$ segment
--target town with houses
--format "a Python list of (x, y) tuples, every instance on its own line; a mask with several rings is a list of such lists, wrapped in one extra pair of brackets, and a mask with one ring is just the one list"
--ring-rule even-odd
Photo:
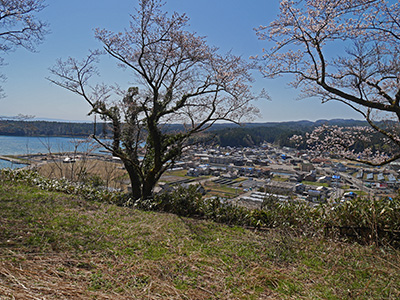
[[(327, 202), (338, 203), (360, 195), (368, 197), (392, 197), (396, 192), (399, 185), (399, 174), (400, 164), (394, 163), (384, 167), (373, 167), (340, 159), (325, 158), (310, 151), (301, 151), (285, 147), (281, 148), (271, 144), (265, 143), (258, 147), (250, 148), (220, 147), (192, 146), (187, 150), (179, 163), (161, 179), (160, 189), (170, 189), (174, 186), (185, 184), (199, 184), (204, 195), (216, 195), (238, 204), (253, 207), (259, 207), (268, 196), (281, 201), (305, 201), (313, 205)], [(181, 177), (171, 176), (179, 173)]]
[[(358, 196), (371, 198), (394, 197), (400, 186), (400, 162), (395, 162), (382, 167), (373, 167), (339, 158), (328, 158), (312, 151), (277, 146), (269, 143), (254, 147), (229, 147), (194, 145), (188, 147), (179, 161), (161, 177), (155, 192), (170, 191), (180, 186), (199, 185), (199, 191), (206, 197), (218, 197), (224, 201), (250, 208), (261, 208), (266, 199), (283, 202), (294, 201), (303, 201), (311, 205), (317, 205), (321, 203), (339, 203)], [(123, 172), (124, 168), (120, 159), (107, 154), (95, 153), (78, 154), (64, 153), (59, 155), (37, 153), (39, 154), (21, 155), (15, 158), (7, 157), (1, 158), (18, 163), (22, 160), (31, 162), (29, 168), (39, 168), (58, 161), (66, 166), (77, 161), (84, 161), (83, 157), (89, 155), (90, 160), (113, 162), (113, 167)], [(122, 181), (118, 190), (130, 190), (130, 183), (128, 179)], [(111, 190), (116, 189), (108, 186)]]

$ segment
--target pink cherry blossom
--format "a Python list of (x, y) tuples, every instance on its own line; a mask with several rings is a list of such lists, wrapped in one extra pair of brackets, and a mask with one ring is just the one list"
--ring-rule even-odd
[[(274, 78), (284, 75), (291, 77), (290, 85), (301, 90), (301, 97), (318, 97), (324, 103), (328, 101), (339, 101), (355, 110), (365, 118), (373, 130), (377, 132), (394, 146), (396, 150), (390, 157), (380, 154), (378, 165), (400, 158), (400, 141), (398, 128), (400, 117), (400, 7), (398, 2), (379, 0), (281, 0), (280, 5), (280, 12), (276, 19), (269, 24), (261, 26), (256, 30), (258, 37), (268, 44), (261, 57), (255, 57), (259, 64), (259, 69), (266, 78)], [(350, 132), (333, 128), (337, 135), (324, 136), (324, 143), (338, 142), (340, 138), (351, 144), (355, 142), (348, 137)], [(354, 137), (359, 140), (363, 138), (355, 128)], [(373, 158), (369, 162), (376, 164), (377, 159)]]

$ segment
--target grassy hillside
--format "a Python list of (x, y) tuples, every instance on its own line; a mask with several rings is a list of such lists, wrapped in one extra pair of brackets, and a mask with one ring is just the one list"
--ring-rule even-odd
[(237, 227), (231, 227), (206, 221), (178, 217), (174, 215), (140, 211), (102, 203), (85, 201), (76, 196), (44, 191), (30, 186), (0, 180), (0, 299), (400, 299), (400, 251), (389, 248), (353, 244), (329, 240), (319, 237), (305, 237), (300, 234), (276, 229), (265, 232), (256, 232)]

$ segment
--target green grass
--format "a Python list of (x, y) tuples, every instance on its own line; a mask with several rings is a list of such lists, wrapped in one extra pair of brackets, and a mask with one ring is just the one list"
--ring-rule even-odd
[[(173, 176), (184, 177), (189, 177), (185, 175), (187, 174), (187, 170), (175, 170), (173, 171), (169, 171), (165, 173), (166, 175)], [(189, 178), (193, 178), (195, 177), (191, 177)]]
[(287, 182), (288, 180), (288, 178), (282, 177), (277, 175), (273, 177), (272, 180), (274, 181), (283, 182)]
[(207, 191), (207, 195), (213, 195), (217, 196), (230, 198), (233, 196), (239, 195), (243, 193), (243, 190), (240, 188), (235, 188), (217, 183), (209, 181), (204, 183), (203, 184)]
[(327, 183), (311, 182), (312, 181), (302, 181), (303, 184), (306, 185), (318, 186), (329, 187), (329, 184)]
[(353, 190), (349, 189), (344, 192), (352, 192), (360, 196), (367, 196), (368, 194), (367, 192), (358, 190)]
[(279, 229), (262, 232), (255, 232), (239, 227), (231, 227), (206, 221), (179, 217), (171, 214), (146, 212), (95, 202), (85, 201), (76, 196), (48, 192), (24, 185), (0, 181), (0, 299), (43, 299), (251, 299), (398, 299), (400, 295), (400, 251), (388, 247), (364, 246), (325, 239), (317, 234), (313, 237), (307, 237)]

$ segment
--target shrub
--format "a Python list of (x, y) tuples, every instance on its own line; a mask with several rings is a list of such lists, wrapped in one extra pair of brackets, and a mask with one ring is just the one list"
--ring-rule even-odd
[(32, 171), (26, 170), (2, 170), (0, 179), (18, 182), (22, 181), (46, 190), (79, 195), (88, 200), (99, 201), (127, 206), (133, 206), (139, 209), (167, 212), (186, 217), (203, 218), (230, 225), (249, 226), (255, 227), (291, 229), (304, 234), (319, 234), (323, 228), (328, 233), (334, 232), (347, 238), (355, 238), (359, 241), (368, 242), (388, 242), (395, 245), (400, 245), (400, 197), (393, 198), (373, 199), (357, 198), (338, 204), (322, 204), (317, 207), (312, 207), (304, 202), (291, 202), (267, 201), (262, 209), (251, 210), (231, 204), (224, 199), (218, 198), (203, 199), (197, 185), (191, 185), (187, 188), (180, 186), (173, 192), (159, 194), (150, 199), (133, 202), (129, 195), (119, 192), (113, 192), (91, 185), (72, 183), (65, 179), (59, 180), (45, 178)]
[(250, 225), (249, 219), (250, 215), (250, 211), (248, 209), (228, 203), (225, 199), (222, 199), (218, 197), (214, 197), (203, 200), (201, 209), (205, 218), (218, 222), (223, 223), (230, 225)]
[(329, 229), (337, 229), (341, 235), (353, 236), (365, 242), (376, 241), (386, 241), (399, 243), (400, 221), (400, 198), (367, 199), (359, 197), (333, 206), (328, 209), (324, 219), (325, 226)]
[(130, 198), (125, 194), (121, 192), (113, 192), (100, 187), (81, 183), (75, 183), (71, 182), (66, 179), (52, 179), (46, 178), (31, 170), (17, 170), (3, 169), (1, 172), (1, 179), (16, 182), (24, 182), (31, 185), (34, 185), (44, 190), (60, 192), (82, 196), (84, 199), (94, 201), (100, 201), (120, 205), (124, 205), (130, 201)]
[(147, 210), (162, 211), (176, 214), (180, 216), (201, 216), (201, 209), (202, 195), (199, 193), (197, 191), (198, 186), (191, 185), (187, 188), (180, 186), (174, 191), (167, 193), (162, 193), (155, 195), (153, 199), (141, 200), (137, 201), (134, 205), (138, 208)]
[(288, 202), (290, 203), (280, 203), (276, 201), (269, 201), (262, 210), (250, 210), (246, 208), (232, 204), (224, 199), (217, 197), (203, 199), (201, 194), (197, 192), (198, 186), (191, 185), (187, 188), (183, 187), (178, 187), (175, 191), (158, 194), (152, 199), (137, 202), (135, 206), (140, 209), (168, 212), (187, 217), (199, 217), (230, 225), (276, 228), (277, 227), (289, 227), (303, 231), (312, 229), (313, 230), (321, 228), (318, 223), (320, 219), (320, 210), (311, 207), (304, 203)]

